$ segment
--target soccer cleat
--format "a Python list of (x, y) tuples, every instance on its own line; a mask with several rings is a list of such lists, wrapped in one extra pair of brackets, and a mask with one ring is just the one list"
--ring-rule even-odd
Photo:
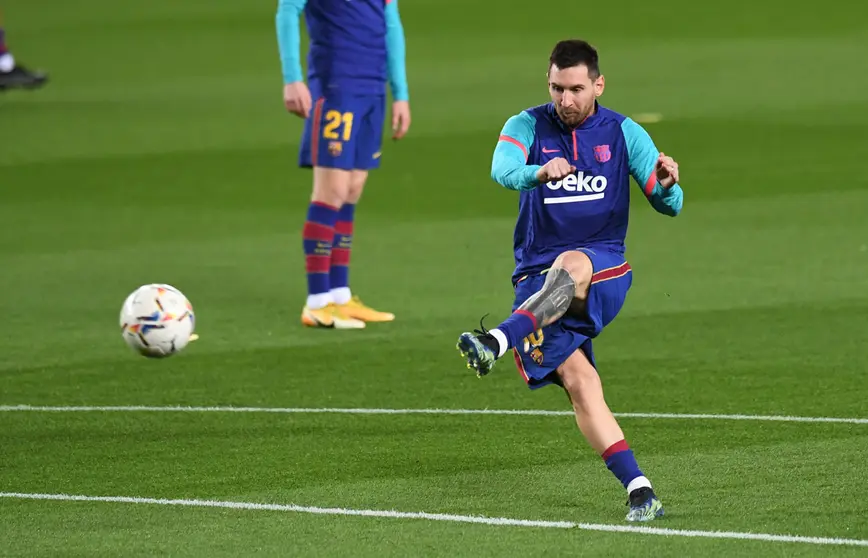
[(394, 314), (375, 310), (362, 303), (358, 296), (354, 296), (346, 303), (338, 306), (339, 310), (347, 317), (365, 322), (386, 322), (393, 321), (395, 317)]
[(643, 487), (634, 490), (630, 493), (627, 504), (631, 508), (625, 519), (630, 522), (644, 522), (653, 520), (664, 515), (664, 511), (662, 503), (656, 496), (650, 487)]
[(0, 72), (0, 91), (7, 89), (19, 88), (32, 89), (42, 86), (47, 80), (47, 75), (42, 72), (29, 70), (22, 66), (16, 65), (10, 72)]
[(195, 333), (192, 333), (189, 338), (189, 342), (191, 342), (195, 341), (199, 339), (199, 335)]
[(315, 327), (341, 329), (361, 329), (365, 327), (365, 322), (353, 318), (348, 316), (335, 304), (330, 304), (325, 307), (320, 309), (311, 309), (306, 306), (303, 309), (301, 319), (303, 325), (310, 327)]
[(490, 335), (483, 325), (481, 319), (480, 324), (481, 330), (474, 330), (474, 332), (466, 332), (460, 335), (457, 345), (458, 350), (467, 361), (467, 367), (476, 371), (478, 378), (488, 374), (495, 365), (497, 358), (498, 344), (496, 339)]

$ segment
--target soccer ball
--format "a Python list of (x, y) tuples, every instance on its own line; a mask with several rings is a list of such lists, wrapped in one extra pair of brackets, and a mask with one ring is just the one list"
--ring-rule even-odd
[(184, 294), (174, 287), (164, 284), (148, 284), (140, 287), (130, 294), (124, 302), (120, 314), (120, 324), (122, 336), (127, 345), (140, 354), (152, 358), (161, 358), (170, 356), (184, 349), (193, 335), (195, 320), (192, 306)]

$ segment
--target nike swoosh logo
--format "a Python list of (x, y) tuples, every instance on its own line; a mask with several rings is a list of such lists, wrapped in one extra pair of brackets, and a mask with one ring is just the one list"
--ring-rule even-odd
[(544, 153), (556, 153), (560, 151), (559, 149), (548, 149), (544, 147), (542, 149), (543, 154)]

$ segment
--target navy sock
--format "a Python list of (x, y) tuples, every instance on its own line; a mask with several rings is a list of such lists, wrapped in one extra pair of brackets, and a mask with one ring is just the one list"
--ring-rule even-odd
[[(602, 455), (608, 469), (615, 475), (625, 488), (628, 488), (631, 482), (641, 477), (644, 479), (644, 475), (640, 469), (631, 449), (629, 447), (625, 440), (621, 440), (608, 448)], [(650, 483), (644, 482), (641, 486), (650, 486)]]
[(334, 235), (334, 228), (338, 213), (337, 208), (318, 202), (311, 202), (302, 234), (308, 286), (308, 295), (316, 295), (330, 292), (330, 280), (331, 254)]
[(516, 310), (512, 315), (499, 325), (496, 329), (503, 333), (506, 338), (508, 345), (507, 347), (501, 347), (503, 353), (514, 347), (518, 346), (523, 339), (537, 330), (538, 326), (536, 318), (531, 313), (524, 310)]
[(355, 204), (343, 204), (337, 216), (333, 245), (331, 254), (330, 283), (331, 289), (345, 288), (349, 286), (349, 267), (352, 244), (354, 211)]
[(2, 55), (9, 51), (8, 50), (5, 43), (5, 33), (4, 29), (0, 26), (0, 55)]

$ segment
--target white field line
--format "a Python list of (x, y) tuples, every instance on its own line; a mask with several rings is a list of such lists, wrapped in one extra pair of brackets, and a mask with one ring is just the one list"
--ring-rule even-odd
[(0, 492), (0, 498), (34, 500), (144, 504), (169, 506), (219, 508), (243, 510), (274, 511), (324, 515), (357, 516), (400, 519), (412, 519), (505, 526), (568, 529), (677, 537), (750, 540), (821, 545), (838, 545), (868, 547), (868, 540), (817, 537), (741, 532), (686, 530), (640, 526), (580, 523), (568, 521), (551, 521), (419, 512), (403, 512), (388, 510), (372, 510), (302, 506), (290, 504), (271, 504), (188, 499), (162, 499), (130, 497)]
[[(265, 413), (288, 414), (338, 414), (379, 415), (403, 414), (454, 415), (513, 415), (536, 416), (573, 416), (573, 411), (502, 409), (441, 409), (437, 408), (421, 409), (342, 408), (281, 408), (259, 407), (209, 406), (45, 406), (23, 405), (0, 405), (0, 412), (179, 412), (202, 413)], [(811, 417), (776, 415), (669, 413), (615, 412), (615, 417), (632, 418), (693, 420), (727, 420), (824, 423), (868, 424), (868, 418)]]

